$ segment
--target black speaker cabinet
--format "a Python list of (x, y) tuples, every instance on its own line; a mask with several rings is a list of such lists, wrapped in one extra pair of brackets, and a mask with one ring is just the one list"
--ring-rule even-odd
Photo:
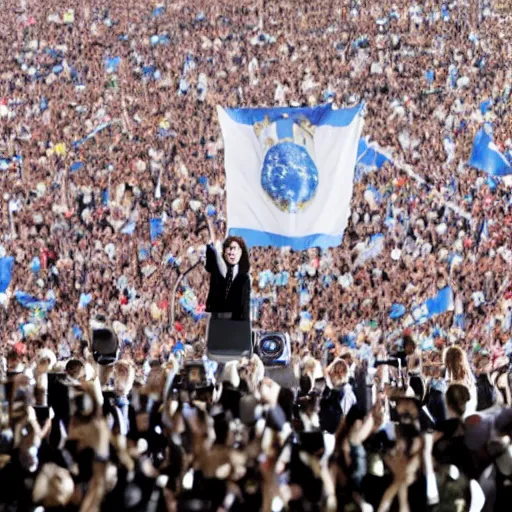
[(229, 361), (239, 359), (243, 356), (252, 354), (251, 331), (251, 324), (250, 320), (243, 320), (241, 321), (211, 317), (208, 324), (207, 335), (207, 344), (208, 358), (219, 363), (225, 363)]

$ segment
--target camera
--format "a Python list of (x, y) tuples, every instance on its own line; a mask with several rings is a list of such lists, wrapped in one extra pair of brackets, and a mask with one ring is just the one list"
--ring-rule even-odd
[(206, 388), (210, 385), (210, 383), (207, 377), (206, 370), (203, 361), (193, 361), (186, 364), (182, 371), (182, 388), (189, 391), (198, 390)]
[(291, 354), (290, 338), (288, 334), (277, 332), (270, 332), (266, 333), (260, 332), (256, 332), (253, 343), (254, 345), (254, 351), (260, 358), (265, 366), (287, 366), (290, 364)]

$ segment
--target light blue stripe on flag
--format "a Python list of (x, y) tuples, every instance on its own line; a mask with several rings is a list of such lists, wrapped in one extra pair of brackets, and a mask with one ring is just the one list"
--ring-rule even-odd
[(105, 69), (107, 73), (115, 73), (120, 65), (121, 59), (121, 58), (117, 56), (112, 58), (110, 57), (105, 58), (104, 65), (105, 63)]
[(313, 247), (318, 247), (324, 249), (341, 245), (343, 235), (334, 236), (328, 235), (316, 234), (300, 237), (291, 237), (249, 229), (237, 228), (233, 228), (229, 230), (229, 236), (238, 236), (243, 238), (246, 243), (247, 247), (265, 246), (289, 247), (294, 250), (298, 251)]
[(288, 117), (289, 120), (308, 120), (312, 125), (319, 126), (348, 126), (361, 111), (364, 105), (360, 104), (354, 107), (340, 110), (333, 110), (331, 104), (315, 107), (304, 107), (300, 108), (286, 107), (269, 109), (267, 108), (255, 108), (225, 109), (225, 111), (230, 117), (234, 121), (241, 124), (252, 125), (258, 122), (262, 122), (267, 118), (270, 123), (283, 119), (283, 115)]

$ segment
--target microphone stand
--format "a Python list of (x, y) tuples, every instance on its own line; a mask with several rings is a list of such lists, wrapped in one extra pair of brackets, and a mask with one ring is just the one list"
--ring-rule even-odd
[[(198, 258), (198, 260), (196, 263), (189, 267), (184, 272), (180, 274), (172, 290), (170, 299), (169, 304), (169, 322), (170, 326), (174, 329), (175, 318), (176, 314), (176, 310), (175, 303), (177, 291), (179, 286), (185, 277), (201, 263), (202, 263), (202, 258)], [(196, 230), (196, 234), (198, 234), (207, 227), (201, 224)]]
[(170, 311), (169, 314), (170, 321), (170, 325), (174, 328), (176, 308), (175, 307), (175, 303), (177, 291), (180, 284), (187, 275), (198, 266), (202, 261), (200, 257), (197, 262), (191, 266), (184, 272), (180, 274), (175, 284), (171, 293), (171, 298), (169, 302)]

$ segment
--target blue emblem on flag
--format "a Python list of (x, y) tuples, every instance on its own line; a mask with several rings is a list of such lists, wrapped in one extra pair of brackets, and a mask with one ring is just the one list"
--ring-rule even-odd
[(314, 127), (306, 117), (291, 117), (286, 111), (271, 120), (267, 114), (262, 121), (254, 123), (254, 130), (265, 154), (261, 172), (261, 186), (273, 203), (283, 212), (296, 213), (306, 208), (314, 198), (318, 187), (319, 173), (313, 158), (314, 154)]
[(294, 213), (305, 208), (314, 197), (318, 184), (318, 169), (305, 148), (290, 142), (284, 142), (273, 146), (266, 154), (263, 165), (261, 181), (262, 187), (275, 204), (282, 210)]

